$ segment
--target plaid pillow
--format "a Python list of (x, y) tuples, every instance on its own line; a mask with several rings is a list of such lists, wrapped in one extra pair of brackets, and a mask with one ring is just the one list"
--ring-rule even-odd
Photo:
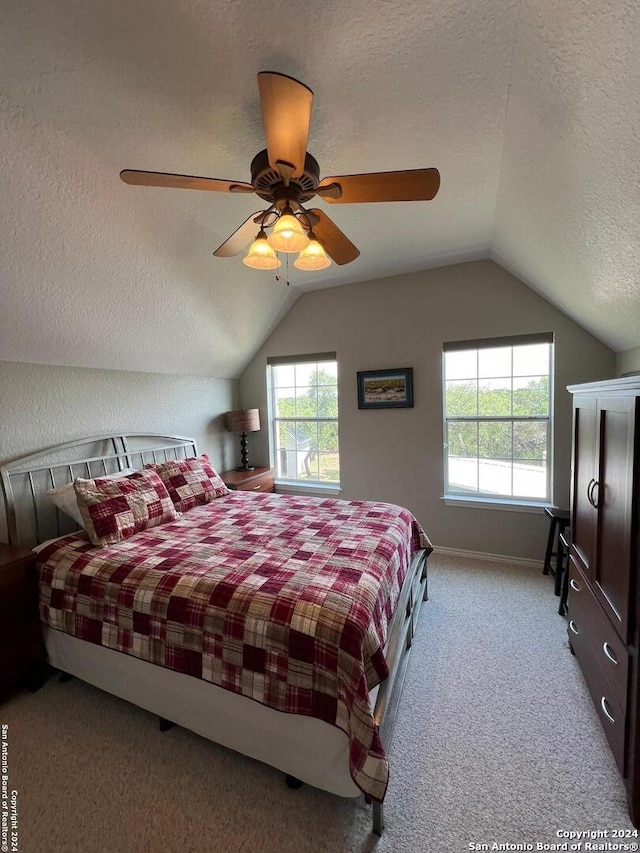
[(159, 476), (166, 487), (175, 507), (178, 512), (185, 512), (193, 507), (207, 503), (219, 497), (229, 494), (229, 490), (211, 465), (209, 458), (205, 453), (200, 456), (181, 460), (173, 460), (160, 464), (150, 464), (144, 467), (155, 471)]
[(98, 478), (94, 479), (76, 479), (74, 483), (78, 506), (91, 542), (97, 546), (105, 546), (117, 543), (143, 530), (178, 519), (178, 514), (161, 479), (153, 471), (143, 470), (119, 479)]

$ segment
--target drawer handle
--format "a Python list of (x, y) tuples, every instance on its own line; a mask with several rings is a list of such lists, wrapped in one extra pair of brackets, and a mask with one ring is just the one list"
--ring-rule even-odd
[(615, 719), (608, 709), (608, 704), (605, 696), (601, 697), (601, 707), (604, 713), (611, 723), (615, 725)]
[(261, 485), (260, 484), (252, 488), (252, 490), (259, 490), (261, 489)]
[(573, 578), (571, 578), (570, 583), (571, 588), (577, 592), (579, 592), (581, 588)]
[(602, 648), (605, 655), (614, 665), (618, 666), (618, 661), (613, 653), (609, 644), (605, 641)]
[(569, 623), (569, 627), (572, 632), (576, 635), (579, 635), (579, 632), (575, 624), (574, 620), (570, 620)]

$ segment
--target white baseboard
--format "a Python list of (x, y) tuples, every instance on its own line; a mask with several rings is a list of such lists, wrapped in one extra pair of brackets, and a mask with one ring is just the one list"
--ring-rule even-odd
[(542, 569), (544, 561), (501, 555), (457, 549), (441, 546), (434, 545), (434, 553), (457, 557), (464, 557), (525, 567)]

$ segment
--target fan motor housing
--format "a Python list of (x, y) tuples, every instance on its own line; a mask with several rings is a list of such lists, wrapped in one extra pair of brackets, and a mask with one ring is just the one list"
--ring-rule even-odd
[[(257, 195), (269, 202), (273, 202), (273, 189), (278, 185), (282, 185), (282, 178), (278, 170), (271, 167), (268, 158), (268, 153), (265, 148), (253, 158), (251, 165), (251, 181)], [(320, 179), (319, 165), (313, 156), (307, 152), (305, 156), (304, 170), (302, 174), (291, 178), (290, 183), (298, 192), (297, 200), (302, 203), (309, 200), (315, 195)]]

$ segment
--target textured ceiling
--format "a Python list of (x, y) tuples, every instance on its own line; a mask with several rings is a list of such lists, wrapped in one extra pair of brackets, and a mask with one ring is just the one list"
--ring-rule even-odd
[[(358, 0), (340, 1), (130, 0), (4, 0), (0, 6), (0, 235), (2, 258), (0, 289), (0, 359), (235, 377), (301, 289), (335, 285), (479, 257), (494, 257), (616, 350), (640, 345), (640, 196), (638, 136), (640, 15), (636, 1), (534, 0)], [(260, 204), (256, 197), (125, 186), (118, 178), (120, 168), (144, 169), (248, 180), (250, 160), (264, 145), (256, 79), (258, 70), (282, 71), (306, 82), (315, 92), (309, 147), (325, 175), (437, 166), (443, 179), (439, 195), (431, 203), (324, 206), (362, 253), (355, 263), (310, 275), (292, 269), (291, 286), (245, 268), (240, 259), (215, 259), (211, 252)]]

